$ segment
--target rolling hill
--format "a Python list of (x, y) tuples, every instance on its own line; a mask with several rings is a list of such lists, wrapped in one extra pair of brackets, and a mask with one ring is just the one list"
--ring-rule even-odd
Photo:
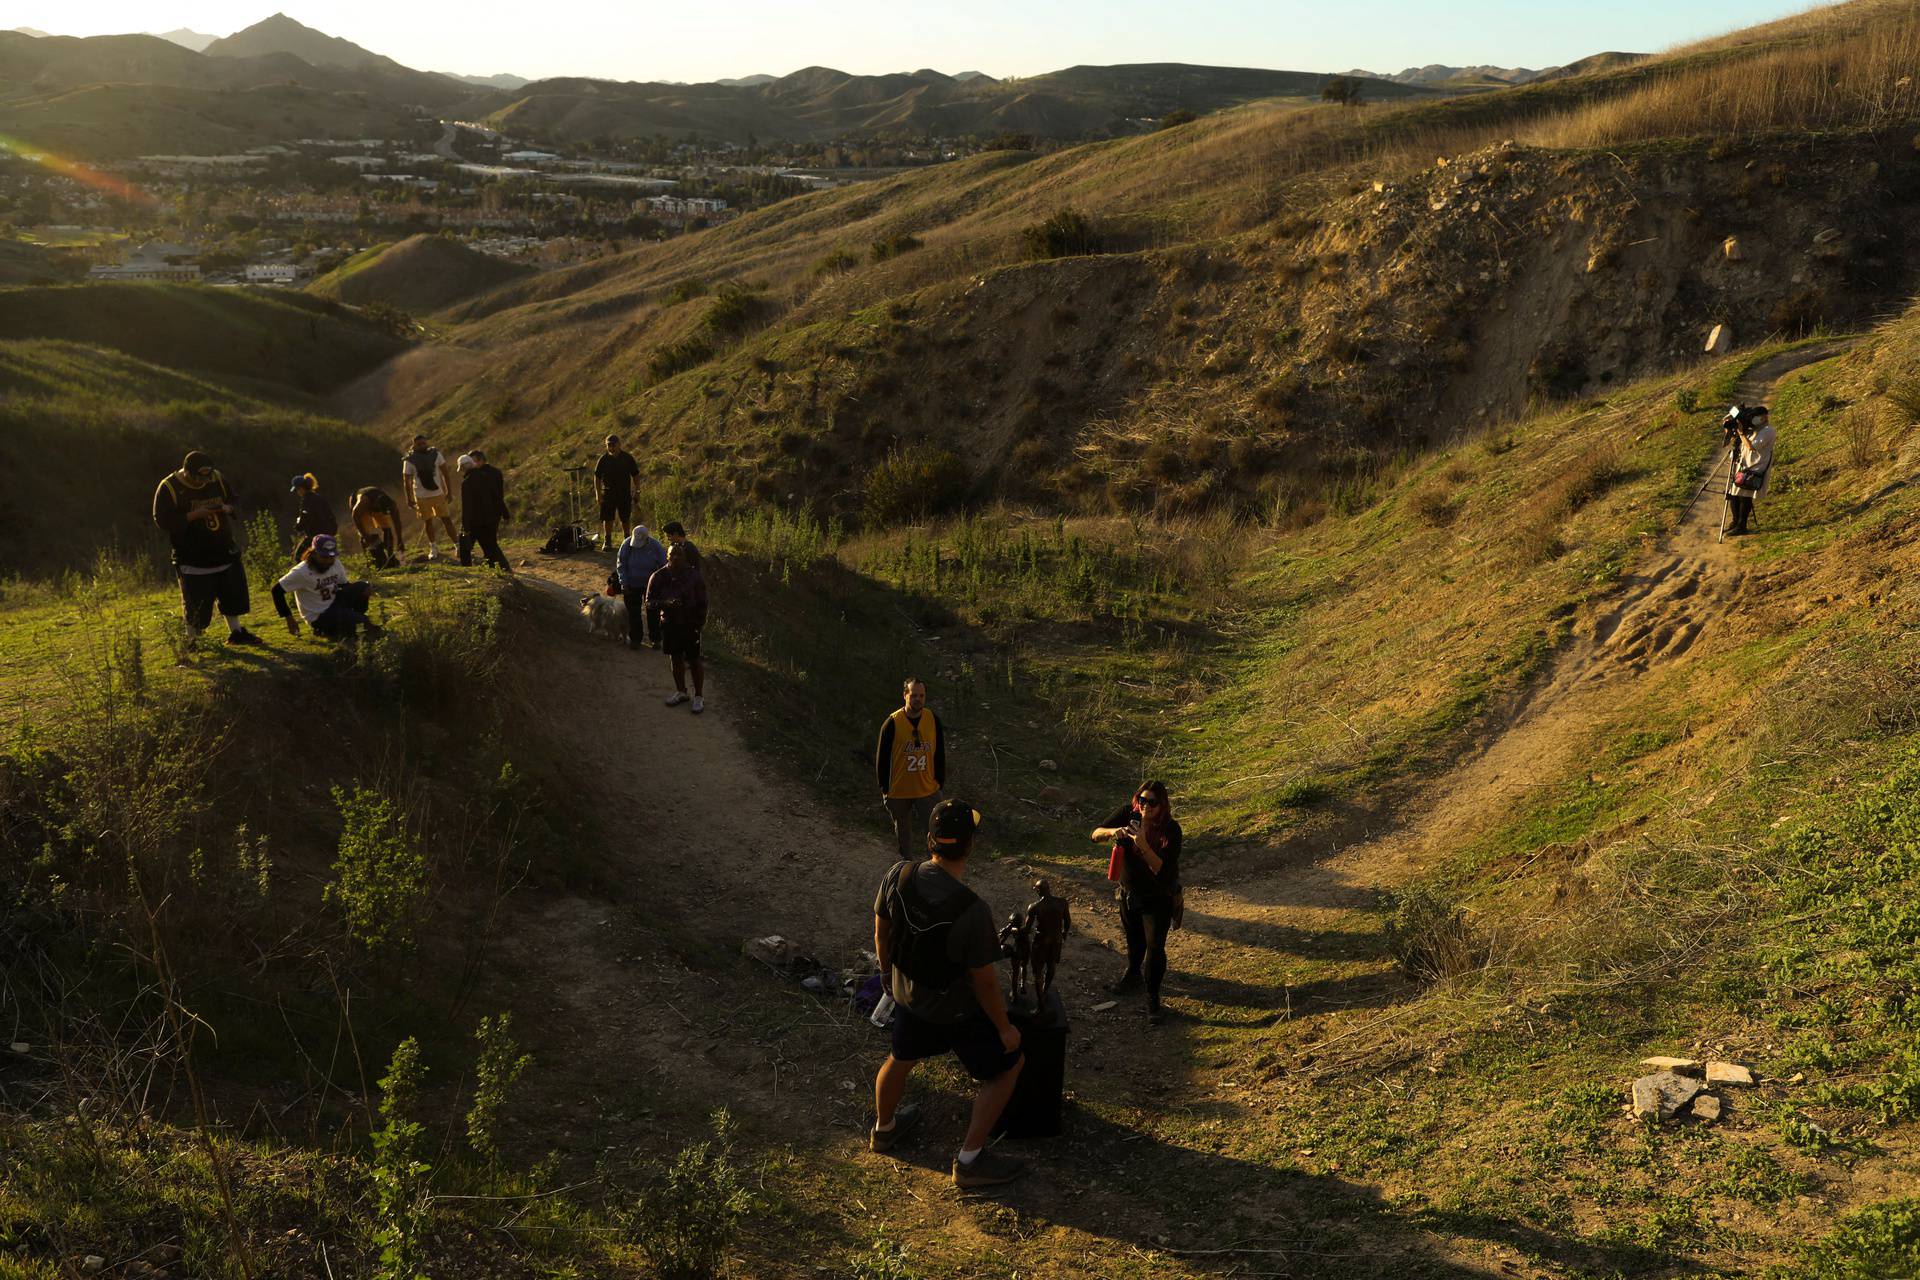
[(307, 292), (355, 305), (382, 302), (413, 314), (424, 315), (471, 299), (501, 285), (531, 275), (533, 268), (476, 252), (452, 237), (423, 233), (394, 244), (377, 246), (353, 257), (309, 286)]

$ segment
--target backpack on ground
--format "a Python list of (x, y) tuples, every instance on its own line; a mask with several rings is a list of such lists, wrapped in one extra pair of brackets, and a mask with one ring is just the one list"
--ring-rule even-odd
[(948, 944), (954, 926), (979, 898), (962, 884), (950, 899), (936, 908), (920, 899), (914, 888), (914, 873), (919, 864), (903, 861), (894, 874), (887, 905), (891, 939), (892, 964), (906, 974), (913, 989), (933, 993), (949, 989), (966, 974), (966, 967), (952, 958)]
[(585, 531), (579, 524), (567, 524), (555, 527), (549, 539), (541, 549), (544, 554), (570, 554), (587, 549), (589, 545)]

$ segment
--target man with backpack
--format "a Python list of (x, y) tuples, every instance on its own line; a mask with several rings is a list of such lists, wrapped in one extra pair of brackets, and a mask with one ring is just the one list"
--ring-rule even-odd
[(439, 520), (450, 542), (457, 547), (458, 537), (451, 518), (451, 474), (445, 456), (430, 444), (426, 436), (415, 434), (409, 453), (402, 456), (402, 481), (407, 500), (421, 520), (427, 543), (427, 559), (437, 558), (434, 530), (434, 519)]
[(917, 1061), (952, 1052), (978, 1083), (967, 1132), (952, 1167), (953, 1182), (962, 1189), (1002, 1184), (1024, 1173), (1023, 1161), (985, 1150), (990, 1131), (1011, 1097), (1023, 1063), (1020, 1033), (1009, 1020), (998, 968), (1001, 952), (991, 907), (963, 883), (981, 815), (956, 799), (937, 805), (930, 820), (926, 862), (900, 862), (888, 871), (875, 898), (875, 948), (888, 991), (896, 1002), (890, 1053), (875, 1081), (876, 1119), (868, 1140), (871, 1151), (892, 1152), (920, 1118), (918, 1105), (901, 1103), (908, 1079)]

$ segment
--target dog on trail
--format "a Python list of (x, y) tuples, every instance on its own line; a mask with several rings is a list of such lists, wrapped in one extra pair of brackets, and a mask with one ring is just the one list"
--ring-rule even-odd
[(611, 639), (625, 639), (627, 627), (627, 606), (625, 600), (596, 593), (581, 597), (581, 612), (589, 635), (601, 635)]

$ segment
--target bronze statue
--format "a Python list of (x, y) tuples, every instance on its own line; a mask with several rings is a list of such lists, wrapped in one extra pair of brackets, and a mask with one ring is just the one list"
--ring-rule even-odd
[(1007, 923), (998, 934), (1003, 957), (1011, 959), (1012, 1002), (1017, 1002), (1025, 992), (1031, 953), (1032, 937), (1028, 919), (1017, 911), (1009, 914)]
[(1036, 1007), (1043, 1007), (1055, 978), (1056, 967), (1061, 955), (1063, 939), (1071, 930), (1071, 915), (1068, 900), (1051, 893), (1048, 881), (1043, 878), (1034, 880), (1032, 887), (1038, 896), (1027, 908), (1026, 915), (1031, 928), (1031, 965)]

